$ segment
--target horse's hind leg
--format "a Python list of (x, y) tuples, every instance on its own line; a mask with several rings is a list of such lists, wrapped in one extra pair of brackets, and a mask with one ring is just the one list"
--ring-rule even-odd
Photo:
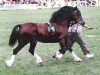
[(13, 55), (12, 55), (10, 60), (6, 60), (5, 62), (7, 67), (11, 67), (11, 66), (13, 63), (16, 55), (28, 42), (20, 40), (17, 47), (13, 50)]
[(36, 60), (36, 64), (42, 64), (43, 62), (40, 56), (35, 53), (34, 52), (35, 46), (36, 48), (37, 41), (31, 41), (30, 43), (30, 47), (29, 51), (31, 54), (35, 56)]

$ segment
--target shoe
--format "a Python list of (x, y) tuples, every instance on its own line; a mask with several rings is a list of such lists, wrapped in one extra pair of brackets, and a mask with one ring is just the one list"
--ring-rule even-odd
[(85, 55), (85, 59), (86, 59), (90, 58), (94, 56), (94, 54), (87, 54)]

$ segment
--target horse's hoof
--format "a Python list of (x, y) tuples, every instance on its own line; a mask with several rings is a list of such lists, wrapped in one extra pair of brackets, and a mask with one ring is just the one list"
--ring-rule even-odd
[(41, 62), (39, 63), (40, 67), (43, 67), (43, 62)]
[(80, 58), (73, 61), (80, 62), (83, 60)]
[(58, 61), (59, 59), (54, 55), (51, 57), (55, 59)]
[(52, 57), (52, 58), (56, 58), (54, 54)]
[(83, 60), (81, 59), (78, 61), (81, 62)]
[(43, 60), (41, 59), (37, 59), (36, 62), (37, 65), (43, 64)]
[(5, 64), (7, 68), (12, 66), (11, 65), (10, 63), (9, 65), (9, 61), (5, 61)]
[(40, 65), (44, 63), (42, 62), (39, 63)]
[(43, 61), (35, 64), (39, 65), (37, 66), (43, 67)]

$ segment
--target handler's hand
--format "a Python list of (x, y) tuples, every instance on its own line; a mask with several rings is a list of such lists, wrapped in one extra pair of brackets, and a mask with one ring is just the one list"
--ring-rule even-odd
[(90, 30), (95, 29), (92, 27), (87, 28)]

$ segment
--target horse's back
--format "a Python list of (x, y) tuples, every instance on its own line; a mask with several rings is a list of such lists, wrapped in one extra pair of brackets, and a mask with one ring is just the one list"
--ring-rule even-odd
[(20, 33), (23, 34), (34, 34), (33, 31), (34, 33), (37, 29), (37, 23), (24, 23), (26, 24), (22, 24), (22, 26), (20, 30)]
[(22, 24), (22, 26), (20, 30), (20, 33), (23, 34), (28, 34), (30, 36), (35, 36), (42, 35), (46, 35), (46, 33), (47, 29), (46, 31), (47, 27), (46, 23), (24, 23), (26, 24)]

